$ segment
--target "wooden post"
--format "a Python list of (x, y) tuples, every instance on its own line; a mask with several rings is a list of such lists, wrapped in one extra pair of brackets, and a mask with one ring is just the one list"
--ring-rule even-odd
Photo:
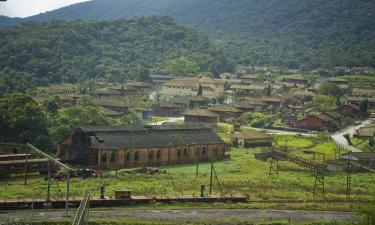
[(28, 175), (28, 158), (29, 150), (28, 146), (26, 151), (25, 166), (25, 174), (24, 185), (28, 184), (27, 183)]
[(70, 179), (70, 171), (67, 172), (66, 181), (66, 199), (65, 212), (65, 216), (68, 216), (69, 200), (69, 195)]
[(50, 195), (51, 179), (51, 173), (50, 162), (47, 163), (48, 169), (48, 176), (47, 191), (47, 202), (50, 202)]
[(213, 171), (213, 161), (211, 161), (211, 167), (210, 178), (210, 182), (209, 193), (211, 196), (212, 190), (212, 185)]

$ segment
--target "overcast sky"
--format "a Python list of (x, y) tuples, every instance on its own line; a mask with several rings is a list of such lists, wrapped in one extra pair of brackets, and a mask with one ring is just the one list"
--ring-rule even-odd
[(3, 15), (11, 17), (26, 17), (52, 10), (76, 3), (81, 2), (88, 1), (86, 0), (8, 0), (6, 1), (0, 1), (0, 15)]

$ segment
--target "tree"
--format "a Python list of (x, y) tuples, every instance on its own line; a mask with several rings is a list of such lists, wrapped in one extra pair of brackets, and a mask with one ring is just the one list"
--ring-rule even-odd
[(166, 62), (166, 66), (165, 68), (166, 72), (174, 76), (184, 76), (192, 74), (196, 74), (198, 72), (199, 68), (197, 64), (185, 58), (178, 58), (176, 59), (170, 60)]
[(0, 129), (6, 129), (7, 133), (2, 137), (3, 141), (12, 142), (29, 143), (34, 144), (38, 146), (45, 147), (50, 147), (50, 144), (48, 136), (47, 124), (47, 120), (42, 110), (39, 106), (29, 95), (18, 93), (11, 95), (0, 103), (1, 113), (2, 115), (0, 123), (3, 128)]
[(332, 109), (336, 107), (336, 101), (335, 97), (324, 95), (316, 95), (313, 99), (313, 105), (315, 109), (321, 112), (323, 112)]
[(340, 98), (343, 94), (343, 93), (340, 87), (337, 85), (331, 82), (325, 82), (321, 84), (318, 89), (318, 93), (321, 95), (334, 96), (332, 97)]
[(363, 100), (360, 104), (360, 110), (362, 115), (367, 113), (368, 109), (368, 99)]
[(203, 96), (203, 93), (202, 86), (199, 84), (197, 95), (198, 96)]
[(43, 105), (47, 112), (51, 114), (55, 114), (57, 113), (59, 108), (60, 108), (60, 100), (59, 96), (55, 95), (56, 96), (50, 96), (46, 99), (44, 99), (43, 104)]
[(272, 91), (270, 83), (267, 88), (266, 94), (267, 96), (271, 96)]

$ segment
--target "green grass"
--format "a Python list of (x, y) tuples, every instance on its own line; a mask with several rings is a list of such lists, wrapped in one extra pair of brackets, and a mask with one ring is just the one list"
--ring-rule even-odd
[[(313, 199), (311, 194), (314, 183), (314, 174), (289, 162), (280, 162), (280, 168), (279, 177), (268, 177), (269, 163), (254, 159), (254, 154), (262, 149), (250, 149), (232, 148), (230, 160), (214, 163), (224, 194), (236, 194), (240, 193), (247, 194), (254, 200), (290, 199), (309, 200)], [(167, 172), (153, 175), (133, 174), (126, 173), (130, 169), (120, 170), (117, 180), (113, 174), (108, 178), (71, 179), (71, 195), (81, 196), (84, 192), (88, 191), (95, 196), (99, 196), (99, 186), (103, 183), (106, 187), (106, 195), (112, 195), (115, 190), (124, 188), (131, 189), (135, 195), (152, 195), (199, 194), (199, 188), (201, 184), (209, 185), (210, 163), (199, 163), (199, 176), (195, 178), (196, 164), (177, 165), (161, 167)], [(44, 198), (46, 191), (46, 179), (34, 173), (30, 178), (27, 186), (23, 185), (23, 176), (16, 176), (0, 180), (0, 198), (21, 198), (37, 196)], [(320, 152), (326, 153), (326, 159), (333, 159), (335, 146), (326, 140), (293, 136), (289, 136), (288, 147), (291, 152), (306, 157), (313, 157), (309, 155), (304, 155), (300, 149), (308, 149)], [(375, 174), (353, 174), (352, 180), (353, 186), (353, 198), (368, 199), (375, 196)], [(326, 177), (326, 195), (328, 199), (345, 199), (346, 173), (328, 173)], [(58, 187), (54, 181), (52, 188), (52, 196), (58, 196)], [(213, 194), (220, 194), (216, 182), (213, 189)], [(64, 182), (59, 182), (59, 186), (64, 194), (65, 186)]]

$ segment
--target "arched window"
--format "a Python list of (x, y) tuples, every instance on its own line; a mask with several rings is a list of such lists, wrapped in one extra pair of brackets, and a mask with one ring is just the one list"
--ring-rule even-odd
[(134, 160), (137, 161), (139, 160), (139, 154), (137, 150), (134, 154)]
[(181, 156), (181, 149), (177, 149), (177, 158), (180, 158)]
[(104, 153), (102, 155), (102, 162), (106, 162), (107, 160), (107, 155), (108, 154)]
[(149, 160), (152, 160), (154, 157), (154, 153), (155, 152), (151, 151), (149, 153)]
[(161, 157), (161, 150), (158, 150), (157, 153), (156, 157), (158, 158), (156, 159), (160, 159)]
[(202, 149), (202, 156), (205, 156), (206, 154), (206, 148), (204, 146)]
[(186, 157), (188, 155), (188, 151), (186, 147), (183, 152), (184, 157)]
[(215, 148), (214, 151), (214, 158), (218, 158), (218, 148)]
[(111, 152), (110, 161), (113, 162), (115, 161), (116, 157), (116, 156), (115, 152)]
[(196, 156), (198, 157), (200, 154), (200, 148), (197, 148), (195, 152)]
[(131, 153), (129, 152), (127, 152), (126, 157), (126, 161), (130, 161), (131, 157)]

